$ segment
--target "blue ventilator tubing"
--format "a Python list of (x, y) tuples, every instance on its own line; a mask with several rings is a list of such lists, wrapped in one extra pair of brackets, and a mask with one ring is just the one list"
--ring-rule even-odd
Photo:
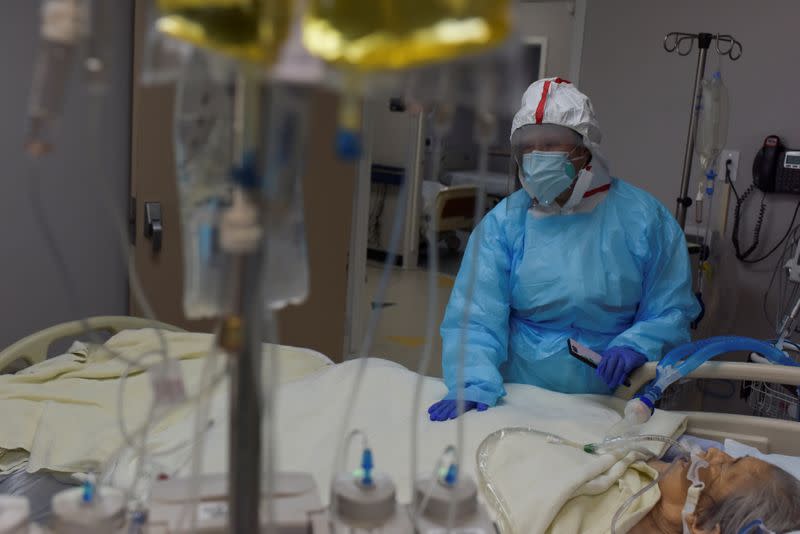
[(655, 404), (661, 397), (666, 388), (676, 381), (685, 377), (704, 363), (721, 354), (739, 351), (753, 352), (761, 355), (774, 364), (796, 366), (800, 365), (775, 346), (767, 342), (741, 336), (718, 336), (686, 344), (673, 349), (658, 363), (656, 378), (644, 388), (644, 391), (628, 402), (625, 411), (625, 419), (632, 424), (640, 424), (647, 421), (655, 408)]

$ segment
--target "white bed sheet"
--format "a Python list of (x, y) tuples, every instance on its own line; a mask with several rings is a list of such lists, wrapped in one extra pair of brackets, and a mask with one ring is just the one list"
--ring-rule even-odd
[[(440, 379), (424, 379), (422, 410), (416, 414), (411, 413), (411, 400), (417, 375), (397, 364), (383, 360), (370, 359), (356, 408), (348, 429), (358, 428), (366, 433), (374, 455), (376, 470), (388, 473), (397, 484), (398, 500), (408, 503), (411, 494), (410, 433), (412, 419), (420, 424), (419, 474), (429, 474), (445, 447), (456, 441), (456, 421), (431, 423), (426, 414), (427, 407), (444, 395), (446, 389)], [(342, 416), (359, 362), (351, 361), (321, 370), (302, 379), (281, 387), (276, 400), (277, 423), (276, 444), (279, 470), (310, 472), (318, 482), (324, 502), (333, 470), (336, 445), (342, 437)], [(587, 442), (601, 439), (605, 431), (620, 419), (618, 411), (625, 402), (610, 397), (565, 395), (530, 386), (512, 384), (507, 386), (509, 395), (502, 405), (481, 413), (471, 412), (465, 415), (465, 443), (461, 472), (477, 478), (476, 450), (486, 436), (501, 428), (530, 425), (544, 431), (557, 433), (574, 440)], [(594, 459), (587, 464), (578, 465), (555, 480), (549, 480), (545, 490), (535, 493), (543, 511), (533, 532), (541, 530), (585, 480), (618, 464), (616, 458)], [(220, 391), (213, 401), (212, 414), (215, 424), (209, 433), (204, 459), (204, 471), (208, 473), (225, 473), (227, 457), (227, 425), (219, 424), (226, 419), (225, 392)], [(683, 416), (666, 413), (653, 418), (650, 431), (670, 433), (682, 425)], [(358, 451), (353, 450), (345, 465), (336, 466), (337, 471), (350, 471), (358, 466)], [(185, 462), (179, 473), (186, 476), (189, 471), (188, 456), (176, 460)], [(533, 474), (542, 463), (527, 463)], [(571, 466), (572, 459), (568, 458), (558, 466)], [(532, 485), (536, 480), (526, 479), (525, 483)], [(541, 480), (549, 479), (540, 472)]]

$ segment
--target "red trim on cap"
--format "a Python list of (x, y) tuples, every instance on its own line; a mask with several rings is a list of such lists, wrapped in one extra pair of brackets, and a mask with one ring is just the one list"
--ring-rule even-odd
[(544, 83), (542, 94), (539, 103), (535, 112), (535, 123), (540, 125), (543, 119), (545, 105), (551, 84), (550, 79)]
[(606, 184), (604, 185), (588, 191), (583, 195), (583, 198), (587, 198), (600, 193), (610, 190), (611, 184)]
[(557, 77), (557, 78), (550, 80), (545, 81), (543, 88), (541, 97), (534, 116), (535, 124), (541, 124), (543, 119), (546, 101), (548, 96), (550, 87), (552, 82), (559, 84), (563, 83), (570, 84), (572, 83), (568, 80)]

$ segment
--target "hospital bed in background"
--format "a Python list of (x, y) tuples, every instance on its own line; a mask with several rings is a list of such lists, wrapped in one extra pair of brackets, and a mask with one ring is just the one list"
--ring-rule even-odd
[[(422, 187), (423, 201), (422, 221), (420, 227), (420, 238), (426, 241), (430, 225), (435, 224), (439, 240), (443, 239), (451, 252), (457, 252), (461, 245), (457, 232), (471, 232), (475, 224), (475, 208), (478, 191), (478, 187), (471, 185), (447, 186), (437, 182), (423, 181)], [(428, 243), (428, 247), (435, 247), (435, 244)]]
[[(421, 203), (411, 203), (404, 208), (408, 219), (404, 220), (402, 237), (398, 246), (396, 263), (405, 268), (417, 268), (420, 243), (426, 241), (428, 226), (435, 222), (440, 239), (444, 239), (451, 251), (457, 251), (461, 243), (455, 232), (471, 232), (474, 226), (475, 207), (479, 188), (475, 185), (463, 185), (449, 186), (437, 182), (425, 180), (421, 182), (420, 193)], [(368, 256), (373, 260), (384, 261), (388, 253), (388, 249), (391, 239), (392, 228), (402, 189), (403, 169), (381, 165), (373, 165), (373, 179), (370, 194), (370, 208), (368, 238)]]

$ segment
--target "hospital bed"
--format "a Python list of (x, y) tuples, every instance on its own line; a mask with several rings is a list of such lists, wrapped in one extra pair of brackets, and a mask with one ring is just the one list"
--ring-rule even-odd
[[(722, 442), (727, 438), (755, 447), (765, 453), (783, 454), (796, 456), (800, 455), (800, 423), (753, 416), (697, 412), (684, 412), (688, 417), (686, 434)], [(692, 374), (692, 378), (739, 380), (761, 380), (769, 382), (800, 386), (800, 369), (749, 363), (711, 362), (702, 366)], [(12, 363), (20, 360), (32, 364), (43, 361), (47, 355), (48, 346), (65, 337), (83, 336), (85, 323), (73, 322), (49, 328), (28, 337), (0, 352), (0, 373)], [(64, 481), (48, 475), (14, 473), (11, 486), (21, 487), (34, 481), (39, 482), (35, 490), (25, 493), (31, 500), (32, 508), (42, 510), (49, 506), (50, 495), (66, 486)], [(124, 317), (98, 317), (87, 320), (92, 329), (114, 332), (153, 326), (152, 322), (140, 319)], [(655, 376), (655, 363), (646, 365), (631, 377), (631, 386), (620, 388), (615, 395), (621, 399), (630, 399), (637, 390)], [(177, 331), (181, 329), (168, 325), (159, 325), (166, 330)], [(0, 480), (0, 494), (4, 490)]]
[(448, 247), (452, 252), (458, 250), (460, 243), (455, 231), (471, 232), (474, 226), (475, 208), (478, 191), (477, 185), (458, 185), (450, 186), (430, 181), (423, 181), (422, 187), (423, 203), (422, 223), (420, 229), (420, 235), (423, 240), (427, 237), (429, 225), (435, 224), (439, 240), (444, 238)]
[[(687, 434), (703, 438), (722, 442), (726, 439), (732, 439), (745, 444), (753, 446), (765, 453), (771, 453), (800, 456), (800, 422), (745, 415), (690, 411), (684, 412), (688, 417)], [(800, 368), (747, 362), (722, 362), (712, 361), (704, 364), (687, 377), (694, 379), (710, 379), (744, 381), (757, 381), (794, 386), (800, 386)], [(631, 378), (631, 386), (618, 389), (615, 395), (626, 400), (632, 398), (637, 391), (656, 376), (656, 362), (651, 362), (639, 369)]]
[(125, 316), (98, 316), (89, 318), (84, 321), (72, 321), (59, 324), (29, 335), (0, 351), (0, 374), (7, 374), (44, 361), (48, 356), (51, 347), (58, 341), (80, 337), (85, 338), (88, 329), (92, 332), (98, 333), (103, 332), (111, 335), (127, 330), (146, 328), (157, 328), (169, 331), (179, 331), (183, 329), (161, 322), (141, 318)]

